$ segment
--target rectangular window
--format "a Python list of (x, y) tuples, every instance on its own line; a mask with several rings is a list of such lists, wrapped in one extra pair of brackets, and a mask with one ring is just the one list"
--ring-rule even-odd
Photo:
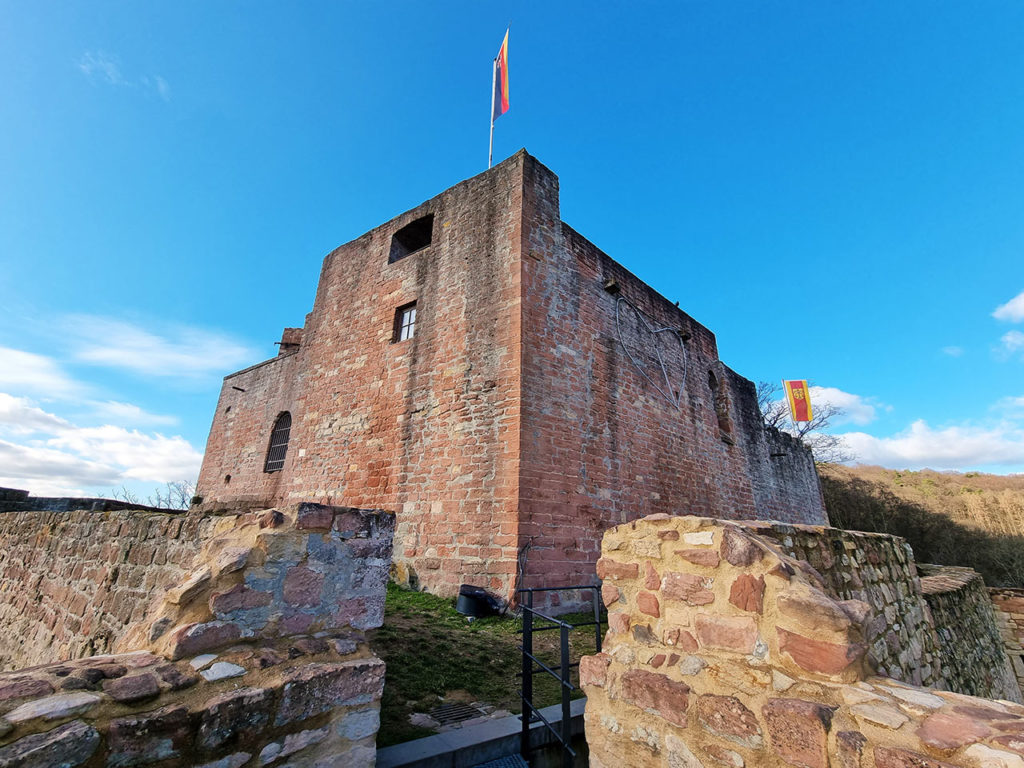
[(413, 338), (415, 333), (416, 317), (416, 305), (414, 302), (400, 307), (396, 310), (394, 325), (393, 342), (398, 342)]

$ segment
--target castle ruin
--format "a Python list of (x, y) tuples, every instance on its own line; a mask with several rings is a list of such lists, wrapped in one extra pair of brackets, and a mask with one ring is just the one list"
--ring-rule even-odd
[(395, 570), (399, 579), (441, 594), (451, 594), (465, 581), (510, 596), (516, 585), (536, 587), (592, 581), (602, 533), (617, 524), (658, 512), (819, 524), (827, 522), (812, 455), (800, 442), (763, 425), (753, 384), (719, 361), (715, 335), (560, 220), (558, 177), (523, 150), (518, 154), (336, 249), (324, 261), (314, 305), (303, 328), (285, 328), (277, 357), (225, 377), (197, 486), (205, 508), (263, 506), (304, 501), (396, 510)]

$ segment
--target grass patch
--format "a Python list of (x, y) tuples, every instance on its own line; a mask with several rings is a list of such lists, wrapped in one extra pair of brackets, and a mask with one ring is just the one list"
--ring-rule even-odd
[[(409, 715), (414, 712), (426, 712), (438, 705), (442, 697), (484, 702), (518, 714), (521, 708), (518, 693), (520, 682), (516, 675), (521, 670), (520, 633), (522, 621), (512, 617), (487, 617), (470, 622), (455, 610), (455, 600), (403, 589), (393, 584), (388, 584), (384, 626), (367, 634), (372, 650), (387, 663), (378, 746), (386, 746), (429, 735), (434, 731), (409, 724)], [(549, 666), (557, 669), (559, 632), (551, 631), (535, 635), (535, 653)], [(570, 632), (571, 661), (577, 662), (580, 656), (595, 653), (594, 627), (585, 627)], [(547, 674), (535, 675), (535, 699), (539, 707), (560, 702), (560, 685)], [(563, 615), (563, 620), (573, 623), (592, 620), (592, 613)], [(578, 674), (573, 669), (573, 683), (578, 685)], [(583, 696), (577, 689), (573, 698)]]

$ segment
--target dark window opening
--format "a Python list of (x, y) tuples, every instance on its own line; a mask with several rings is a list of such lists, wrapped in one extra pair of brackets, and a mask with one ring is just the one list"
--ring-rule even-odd
[(728, 398), (713, 371), (708, 371), (708, 385), (712, 392), (713, 399), (713, 403), (716, 414), (720, 437), (728, 443), (732, 443), (731, 428), (728, 411)]
[(429, 214), (408, 224), (395, 232), (392, 239), (389, 257), (389, 263), (393, 263), (430, 245), (432, 240), (433, 214)]
[(231, 476), (232, 475), (229, 474), (225, 475), (224, 482), (225, 484), (229, 484), (231, 480)]
[(291, 422), (291, 415), (287, 412), (283, 412), (278, 416), (273, 428), (265, 463), (264, 472), (271, 472), (280, 471), (283, 467), (288, 445)]
[(415, 301), (397, 308), (395, 313), (392, 342), (398, 342), (413, 338), (415, 331), (417, 311)]

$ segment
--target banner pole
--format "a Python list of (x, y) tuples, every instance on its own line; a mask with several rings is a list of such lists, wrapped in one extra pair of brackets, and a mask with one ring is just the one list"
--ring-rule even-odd
[(492, 62), (492, 78), (490, 124), (489, 152), (488, 161), (488, 169), (492, 168), (493, 150), (493, 138), (494, 116), (495, 93), (496, 85), (496, 71), (497, 57)]

